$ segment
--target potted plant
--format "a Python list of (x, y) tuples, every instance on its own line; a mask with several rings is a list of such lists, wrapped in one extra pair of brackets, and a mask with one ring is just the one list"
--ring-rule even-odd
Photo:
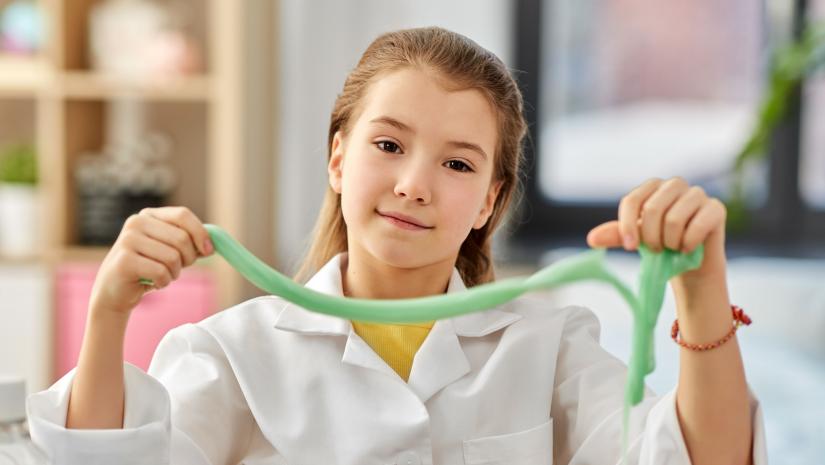
[(24, 256), (36, 253), (39, 240), (38, 234), (40, 229), (38, 223), (40, 213), (39, 209), (37, 189), (38, 178), (36, 152), (34, 147), (29, 144), (15, 144), (0, 150), (0, 254), (8, 256)]
[(805, 76), (821, 69), (825, 63), (825, 21), (806, 25), (800, 38), (780, 47), (774, 52), (770, 63), (768, 84), (763, 94), (758, 111), (755, 125), (746, 141), (736, 157), (733, 169), (733, 182), (731, 196), (728, 201), (728, 226), (730, 230), (740, 232), (747, 228), (750, 219), (745, 200), (745, 175), (747, 167), (763, 162), (767, 155), (771, 134), (775, 128), (785, 116), (791, 93), (801, 82)]

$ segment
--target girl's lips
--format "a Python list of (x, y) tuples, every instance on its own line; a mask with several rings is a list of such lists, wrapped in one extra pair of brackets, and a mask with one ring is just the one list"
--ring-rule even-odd
[(394, 217), (385, 215), (378, 213), (379, 215), (390, 223), (400, 228), (407, 230), (426, 230), (431, 229), (407, 222)]

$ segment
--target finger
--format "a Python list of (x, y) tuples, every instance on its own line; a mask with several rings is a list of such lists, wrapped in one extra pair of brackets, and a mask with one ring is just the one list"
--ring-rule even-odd
[(183, 266), (188, 266), (196, 260), (199, 253), (196, 248), (196, 244), (192, 240), (190, 234), (181, 228), (152, 216), (147, 215), (140, 229), (145, 235), (163, 243), (176, 249), (180, 252)]
[[(160, 263), (166, 267), (173, 280), (179, 277), (183, 265), (181, 253), (175, 248), (163, 242), (154, 239), (145, 235), (140, 232), (130, 231), (124, 232), (123, 244), (136, 253), (141, 256)], [(143, 279), (147, 276), (139, 276)]]
[(704, 190), (698, 186), (693, 186), (672, 205), (665, 215), (663, 223), (663, 242), (664, 246), (672, 250), (679, 251), (682, 247), (682, 240), (687, 224), (707, 200), (707, 196)]
[(591, 230), (587, 236), (587, 242), (590, 247), (598, 248), (602, 247), (607, 248), (622, 247), (623, 243), (619, 227), (619, 223), (618, 220), (613, 220), (599, 225)]
[(167, 222), (171, 223), (184, 230), (189, 234), (198, 251), (204, 256), (210, 255), (214, 249), (208, 232), (196, 215), (187, 208), (183, 207), (163, 207), (152, 209), (144, 209), (141, 213), (145, 212), (151, 216)]
[(655, 251), (661, 251), (662, 247), (662, 227), (663, 219), (666, 213), (677, 199), (689, 189), (688, 183), (680, 178), (673, 178), (663, 183), (654, 193), (653, 192), (642, 205), (641, 214), (642, 223), (641, 228), (641, 233), (642, 241), (650, 248)]
[(628, 194), (620, 201), (618, 212), (619, 227), (625, 249), (630, 250), (634, 249), (638, 245), (639, 235), (637, 221), (643, 202), (664, 182), (660, 179), (654, 178), (643, 183)]
[(705, 241), (712, 231), (725, 223), (727, 213), (724, 204), (716, 198), (711, 198), (704, 204), (688, 223), (686, 229), (682, 242), (682, 252), (689, 253)]
[(152, 280), (154, 288), (159, 289), (166, 287), (174, 280), (168, 269), (164, 264), (141, 255), (133, 255), (129, 258), (134, 261), (133, 268), (137, 274), (135, 280), (143, 278)]

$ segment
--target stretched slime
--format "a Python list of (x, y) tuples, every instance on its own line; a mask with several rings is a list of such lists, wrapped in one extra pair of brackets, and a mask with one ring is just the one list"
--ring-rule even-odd
[(653, 332), (664, 298), (667, 282), (677, 274), (700, 267), (704, 252), (701, 246), (686, 255), (667, 249), (658, 253), (653, 252), (644, 245), (640, 245), (641, 266), (638, 278), (638, 295), (605, 267), (606, 249), (593, 249), (559, 261), (527, 277), (511, 278), (475, 286), (462, 292), (416, 298), (388, 300), (352, 298), (328, 295), (308, 289), (270, 267), (252, 254), (218, 225), (205, 224), (216, 251), (245, 278), (263, 291), (279, 296), (308, 310), (354, 320), (382, 323), (407, 323), (441, 319), (487, 309), (511, 300), (525, 293), (583, 280), (603, 281), (613, 286), (627, 303), (633, 315), (632, 351), (629, 361), (625, 393), (624, 410), (623, 449), (626, 454), (629, 409), (642, 401), (644, 389), (644, 377), (654, 370)]

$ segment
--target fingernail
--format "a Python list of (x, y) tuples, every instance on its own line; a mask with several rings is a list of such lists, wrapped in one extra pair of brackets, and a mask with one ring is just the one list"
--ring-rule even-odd
[(207, 255), (208, 255), (212, 254), (213, 250), (213, 246), (211, 241), (207, 239), (207, 240), (204, 241), (203, 248), (206, 254)]
[(634, 246), (634, 239), (632, 235), (630, 234), (625, 234), (623, 237), (624, 248), (628, 249), (632, 249)]

